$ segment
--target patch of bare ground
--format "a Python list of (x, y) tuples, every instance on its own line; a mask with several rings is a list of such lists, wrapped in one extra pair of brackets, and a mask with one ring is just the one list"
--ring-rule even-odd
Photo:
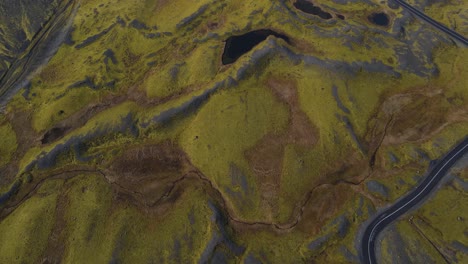
[[(387, 132), (386, 138), (382, 143), (386, 145), (401, 144), (407, 142), (419, 142), (424, 141), (440, 132), (447, 126), (454, 123), (468, 121), (468, 109), (465, 107), (458, 107), (451, 103), (451, 99), (445, 97), (441, 91), (431, 87), (414, 90), (410, 93), (397, 94), (390, 97), (383, 102), (381, 108), (382, 113), (388, 116), (393, 116), (393, 121)], [(429, 92), (429, 88), (434, 89)]]
[(370, 118), (366, 135), (366, 139), (368, 146), (369, 167), (375, 172), (383, 173), (381, 169), (385, 167), (385, 158), (377, 153), (382, 145), (394, 145), (403, 144), (407, 142), (423, 142), (435, 136), (448, 126), (460, 122), (468, 122), (468, 108), (459, 104), (461, 99), (456, 97), (448, 98), (445, 97), (442, 90), (431, 86), (426, 86), (412, 89), (411, 91), (382, 97), (380, 106), (372, 118)]
[(155, 13), (159, 10), (162, 10), (163, 7), (164, 9), (164, 7), (172, 2), (171, 0), (158, 0), (153, 10), (154, 14)]
[(59, 263), (62, 261), (65, 250), (65, 236), (66, 222), (65, 215), (69, 200), (66, 194), (66, 190), (62, 190), (59, 195), (57, 199), (55, 215), (55, 221), (51, 233), (48, 238), (48, 241), (46, 249), (43, 254), (42, 263), (47, 264)]
[(270, 77), (266, 80), (265, 84), (282, 103), (288, 106), (289, 112), (289, 126), (285, 131), (279, 134), (270, 133), (265, 136), (252, 148), (246, 151), (245, 155), (253, 172), (255, 173), (261, 196), (261, 208), (266, 211), (266, 219), (270, 222), (277, 214), (279, 209), (278, 204), (279, 200), (282, 165), (285, 145), (292, 144), (304, 147), (312, 147), (317, 141), (318, 134), (317, 130), (310, 121), (306, 114), (300, 109), (299, 104), (297, 90), (295, 81), (286, 78), (274, 77)]
[(278, 204), (279, 200), (281, 176), (283, 155), (284, 155), (284, 139), (277, 135), (270, 134), (266, 136), (256, 145), (254, 149), (247, 151), (245, 155), (248, 160), (252, 170), (255, 174), (261, 196), (261, 200), (260, 207), (266, 210), (265, 220), (272, 221), (279, 209)]
[(125, 67), (126, 68), (128, 69), (137, 64), (140, 60), (142, 56), (134, 53), (128, 48), (124, 50), (124, 57), (123, 55), (122, 61)]
[(171, 191), (175, 187), (177, 182), (182, 180), (189, 176), (195, 169), (184, 152), (170, 142), (165, 142), (161, 144), (137, 147), (127, 150), (121, 155), (116, 158), (105, 172), (107, 180), (113, 184), (120, 186), (122, 192), (133, 197), (136, 200), (145, 205), (150, 207), (158, 203), (163, 195)]
[(395, 120), (394, 125), (390, 128), (387, 139), (387, 142), (398, 141), (415, 141), (426, 137), (439, 127), (443, 125), (445, 122), (447, 111), (447, 107), (443, 106), (444, 97), (440, 95), (439, 96), (427, 97), (411, 98), (411, 103), (408, 104), (402, 107), (398, 114), (394, 115)]
[(270, 88), (274, 95), (282, 102), (288, 106), (290, 114), (289, 121), (289, 129), (282, 135), (286, 143), (301, 145), (299, 146), (311, 147), (317, 142), (319, 133), (316, 127), (311, 122), (308, 117), (300, 108), (299, 100), (297, 92), (297, 86), (296, 81), (291, 79), (288, 77), (274, 77), (270, 76), (266, 81), (266, 87)]
[(297, 228), (309, 234), (316, 235), (320, 233), (322, 227), (331, 219), (337, 216), (343, 209), (343, 205), (353, 197), (354, 191), (345, 184), (339, 184), (335, 185), (327, 184), (315, 188), (311, 195), (308, 203), (304, 205), (301, 219), (307, 219), (307, 221), (299, 221)]
[(203, 36), (204, 35), (208, 34), (208, 33), (216, 31), (218, 29), (223, 27), (226, 21), (225, 17), (220, 18), (215, 21), (209, 21), (201, 26), (200, 27), (198, 30), (199, 34)]
[(293, 47), (298, 49), (300, 54), (305, 54), (324, 55), (324, 52), (322, 51), (317, 50), (316, 46), (315, 46), (309, 42), (305, 41), (307, 40), (301, 39), (291, 38), (291, 42)]

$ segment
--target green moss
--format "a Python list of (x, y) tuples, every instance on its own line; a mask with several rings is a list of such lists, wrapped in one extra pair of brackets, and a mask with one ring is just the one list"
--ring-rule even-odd
[(258, 259), (262, 259), (262, 263), (304, 263), (308, 254), (304, 244), (306, 240), (306, 238), (303, 233), (294, 231), (280, 235), (265, 231), (255, 231), (240, 235), (239, 240), (242, 244), (247, 245), (249, 250), (245, 253), (245, 257), (251, 255)]
[(148, 97), (158, 97), (163, 98), (185, 91), (196, 90), (196, 89), (209, 87), (208, 83), (214, 79), (217, 73), (217, 69), (221, 62), (219, 58), (219, 52), (222, 48), (216, 42), (212, 43), (208, 42), (197, 47), (188, 58), (182, 60), (167, 64), (159, 69), (151, 71), (145, 80), (143, 86), (144, 86)]
[(151, 12), (152, 15), (149, 19), (150, 22), (158, 25), (161, 31), (165, 31), (174, 32), (176, 29), (176, 25), (180, 23), (184, 19), (198, 11), (203, 5), (211, 4), (218, 1), (206, 0), (180, 0), (182, 1), (174, 2), (169, 1), (159, 5), (155, 5), (153, 4)]
[(0, 223), (0, 258), (0, 262), (5, 263), (36, 263), (42, 261), (41, 256), (47, 245), (50, 233), (54, 224), (55, 208), (55, 204), (58, 196), (57, 191), (63, 183), (59, 180), (51, 180), (44, 183), (38, 191), (36, 195), (30, 198), (24, 202)]
[(418, 184), (418, 180), (417, 176), (421, 177), (426, 171), (427, 167), (423, 166), (418, 167), (413, 165), (408, 166), (403, 168), (403, 170), (393, 175), (389, 175), (384, 178), (379, 178), (379, 180), (383, 185), (387, 187), (389, 191), (388, 193), (389, 195), (388, 200), (392, 202), (395, 201), (410, 191)]
[(390, 253), (390, 249), (389, 247), (391, 242), (389, 240), (387, 236), (386, 236), (382, 238), (380, 245), (380, 259), (384, 264), (391, 263), (391, 260), (395, 257)]
[[(20, 161), (20, 171), (36, 159), (40, 153), (48, 153), (58, 145), (65, 143), (73, 137), (86, 135), (108, 127), (122, 126), (122, 119), (134, 111), (138, 108), (134, 102), (125, 102), (105, 110), (96, 115), (92, 118), (83, 126), (75, 130), (53, 144), (47, 145), (43, 147), (34, 147), (29, 149)], [(93, 145), (92, 141), (90, 145), (90, 151), (97, 151), (100, 149), (106, 149), (116, 145), (128, 143), (131, 137), (117, 133), (111, 133), (107, 136), (112, 139), (104, 142), (97, 142)], [(66, 159), (66, 164), (73, 160)], [(65, 153), (68, 155), (71, 153)]]
[(66, 236), (64, 262), (73, 263), (108, 262), (111, 258), (113, 242), (118, 230), (115, 226), (118, 225), (118, 217), (112, 215), (110, 210), (112, 195), (112, 191), (110, 187), (101, 175), (86, 174), (88, 175), (77, 176), (66, 184), (70, 187), (66, 194), (66, 198), (69, 202), (64, 215), (66, 223)]
[[(269, 91), (254, 84), (253, 80), (243, 82), (241, 86), (228, 90), (223, 90), (212, 96), (185, 130), (180, 139), (180, 144), (190, 157), (192, 162), (196, 166), (219, 187), (223, 190), (225, 186), (231, 186), (231, 179), (227, 177), (230, 165), (233, 161), (245, 171), (249, 171), (244, 156), (244, 152), (253, 146), (267, 133), (277, 133), (283, 130), (286, 124), (288, 113), (284, 106), (278, 103)], [(253, 216), (262, 217), (261, 209), (254, 205), (251, 209), (246, 207), (242, 217), (252, 218)], [(247, 180), (251, 186), (257, 186), (255, 180), (251, 178)], [(258, 195), (251, 197), (253, 204), (258, 204)], [(236, 212), (240, 212), (240, 208), (236, 208)]]
[(464, 22), (464, 17), (468, 13), (466, 7), (466, 3), (463, 9), (463, 4), (457, 1), (448, 1), (446, 2), (434, 3), (427, 5), (423, 11), (427, 15), (450, 28), (454, 29), (462, 35), (466, 35), (468, 32), (468, 27)]
[[(188, 188), (171, 206), (169, 211), (165, 210), (147, 214), (125, 202), (119, 204), (112, 201), (113, 194), (110, 187), (101, 176), (89, 174), (75, 177), (66, 184), (70, 187), (67, 193), (66, 226), (66, 247), (64, 261), (73, 263), (108, 262), (112, 259), (132, 263), (140, 263), (155, 259), (167, 263), (194, 262), (199, 258), (216, 227), (209, 219), (213, 213), (206, 202), (207, 196), (201, 189)], [(178, 257), (173, 252), (175, 243), (180, 245)]]
[[(333, 158), (338, 157), (350, 150), (349, 147), (356, 147), (349, 137), (346, 128), (335, 115), (339, 113), (334, 99), (331, 92), (331, 88), (334, 84), (334, 80), (328, 77), (325, 72), (317, 67), (312, 67), (308, 68), (304, 68), (301, 74), (302, 78), (299, 79), (298, 86), (300, 105), (304, 112), (307, 114), (314, 125), (319, 128), (319, 135), (320, 141), (318, 147), (324, 158), (328, 159), (332, 158), (327, 155), (333, 155)], [(340, 139), (345, 141), (338, 145), (335, 142), (336, 133)]]
[(445, 262), (444, 258), (441, 256), (430, 242), (416, 231), (414, 227), (412, 227), (410, 223), (406, 221), (400, 221), (396, 225), (398, 231), (402, 236), (403, 240), (405, 243), (405, 250), (410, 257), (412, 262), (419, 263), (424, 262), (428, 262), (441, 263)]
[(1, 126), (0, 127), (0, 167), (1, 167), (7, 164), (11, 159), (13, 154), (16, 150), (18, 145), (17, 144), (17, 140), (15, 132), (9, 123), (8, 123)]
[(441, 231), (444, 241), (450, 243), (457, 240), (465, 244), (468, 244), (468, 238), (459, 235), (466, 229), (466, 224), (462, 221), (458, 220), (460, 216), (463, 219), (468, 219), (468, 197), (467, 197), (447, 186), (437, 191), (436, 196), (425, 203), (423, 207), (416, 212), (429, 221), (431, 226)]
[(93, 92), (86, 89), (73, 89), (68, 92), (65, 96), (59, 99), (48, 102), (44, 102), (44, 105), (39, 108), (39, 110), (34, 112), (33, 122), (33, 126), (36, 131), (43, 131), (53, 126), (53, 125), (71, 115), (81, 109), (86, 105), (95, 100), (96, 92)]
[(120, 242), (122, 246), (117, 253), (120, 260), (126, 263), (143, 263), (153, 260), (163, 263), (190, 263), (197, 262), (207, 244), (213, 236), (213, 232), (216, 232), (216, 224), (210, 220), (213, 213), (208, 206), (206, 194), (201, 189), (193, 188), (187, 188), (166, 213), (161, 214), (157, 217), (151, 217), (131, 208), (125, 210), (125, 223), (122, 230), (125, 234)]

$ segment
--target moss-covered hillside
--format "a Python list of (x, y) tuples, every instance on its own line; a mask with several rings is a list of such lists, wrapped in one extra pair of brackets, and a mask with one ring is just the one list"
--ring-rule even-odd
[[(359, 230), (376, 211), (394, 202), (418, 183), (431, 161), (440, 157), (468, 134), (468, 50), (389, 1), (363, 0), (324, 0), (299, 4), (294, 0), (41, 0), (5, 0), (0, 7), (0, 263), (359, 263)], [(380, 259), (385, 263), (457, 261), (462, 264), (468, 260), (467, 170), (460, 167), (452, 178), (420, 208), (396, 223), (382, 237)], [(414, 1), (414, 5), (467, 37), (468, 33), (468, 6), (462, 1)], [(228, 48), (242, 50), (233, 38), (254, 31), (264, 40), (228, 63), (222, 63)], [(407, 245), (404, 257), (394, 257), (400, 248), (391, 246), (402, 241)], [(374, 21), (375, 13), (386, 17), (387, 24)], [(318, 14), (306, 13), (312, 2)]]

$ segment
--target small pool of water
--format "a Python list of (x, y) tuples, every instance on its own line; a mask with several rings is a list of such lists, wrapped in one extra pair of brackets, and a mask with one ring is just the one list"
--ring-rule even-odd
[(45, 134), (41, 140), (42, 145), (43, 144), (47, 144), (52, 142), (64, 136), (64, 135), (68, 130), (70, 128), (64, 127), (55, 127), (45, 133)]
[(261, 42), (265, 40), (268, 36), (272, 35), (276, 37), (284, 39), (287, 42), (289, 42), (289, 38), (284, 35), (271, 30), (263, 29), (249, 32), (245, 34), (237, 36), (232, 36), (227, 39), (222, 57), (222, 61), (223, 65), (231, 64), (236, 61), (239, 57), (253, 49), (257, 45)]
[(325, 11), (324, 11), (319, 7), (314, 5), (313, 3), (306, 0), (297, 0), (293, 5), (298, 9), (306, 13), (312, 14), (318, 16), (323, 19), (331, 19), (332, 17), (333, 16), (329, 13)]
[(368, 18), (369, 21), (374, 24), (381, 26), (388, 26), (389, 24), (389, 19), (388, 15), (382, 12), (381, 13), (377, 13), (371, 14)]

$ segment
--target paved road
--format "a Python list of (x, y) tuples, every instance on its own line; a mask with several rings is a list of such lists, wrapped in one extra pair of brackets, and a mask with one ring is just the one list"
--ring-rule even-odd
[(364, 232), (361, 247), (361, 259), (363, 263), (373, 264), (377, 263), (376, 259), (375, 248), (376, 239), (381, 231), (388, 225), (423, 200), (433, 190), (454, 164), (468, 152), (468, 136), (459, 144), (435, 164), (430, 170), (423, 182), (419, 186), (389, 208), (378, 215), (367, 227)]
[(419, 10), (415, 8), (406, 2), (402, 0), (393, 0), (407, 10), (426, 22), (457, 40), (466, 46), (468, 46), (468, 39), (453, 30), (450, 29), (444, 25), (436, 21)]

